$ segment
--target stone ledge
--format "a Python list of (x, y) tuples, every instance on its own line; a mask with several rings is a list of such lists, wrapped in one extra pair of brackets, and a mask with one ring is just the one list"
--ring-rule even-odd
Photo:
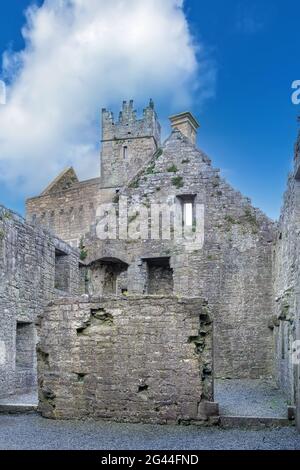
[(37, 405), (21, 404), (4, 404), (0, 405), (0, 414), (17, 414), (33, 412), (37, 411)]
[(189, 297), (173, 295), (162, 295), (136, 294), (130, 294), (126, 296), (120, 295), (105, 296), (101, 297), (88, 296), (86, 293), (81, 296), (73, 296), (69, 295), (51, 300), (48, 305), (50, 307), (58, 305), (79, 304), (89, 304), (109, 302), (113, 303), (122, 302), (126, 303), (138, 301), (142, 301), (149, 300), (151, 301), (166, 300), (176, 301), (179, 304), (186, 304), (192, 307), (200, 303), (204, 304), (206, 306), (205, 300), (201, 297)]
[(277, 427), (284, 427), (295, 426), (294, 422), (286, 418), (254, 417), (232, 416), (220, 416), (220, 423), (221, 427), (228, 428), (251, 428), (255, 429), (256, 428)]

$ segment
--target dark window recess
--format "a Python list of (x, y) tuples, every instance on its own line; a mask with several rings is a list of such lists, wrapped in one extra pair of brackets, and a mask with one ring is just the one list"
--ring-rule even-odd
[(123, 158), (125, 161), (128, 157), (128, 148), (129, 147), (125, 146), (123, 148)]
[(57, 249), (55, 251), (55, 289), (56, 289), (67, 292), (69, 291), (70, 277), (70, 270), (69, 259), (68, 255), (61, 251)]
[(126, 286), (122, 285), (122, 279), (124, 275), (126, 278), (126, 273), (128, 265), (120, 260), (114, 259), (104, 259), (96, 262), (91, 265), (89, 275), (90, 280), (89, 283), (89, 290), (93, 295), (100, 296), (121, 294), (123, 288), (126, 290)]
[(145, 260), (147, 264), (148, 279), (147, 282), (147, 290), (149, 295), (173, 295), (173, 270), (170, 266), (170, 258), (163, 257), (161, 258), (153, 258)]
[(34, 324), (32, 323), (17, 322), (16, 329), (16, 368), (20, 370), (28, 370), (34, 369), (35, 363), (35, 349), (36, 345), (35, 336), (35, 331)]
[(285, 327), (284, 322), (282, 322), (281, 329), (281, 357), (283, 361), (286, 357), (286, 342)]

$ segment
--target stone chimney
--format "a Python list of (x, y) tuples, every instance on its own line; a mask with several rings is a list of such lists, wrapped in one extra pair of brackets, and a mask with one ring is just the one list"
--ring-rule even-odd
[(190, 112), (185, 112), (170, 117), (171, 125), (173, 129), (177, 129), (181, 131), (194, 145), (196, 144), (197, 130), (200, 126), (196, 119), (194, 117)]

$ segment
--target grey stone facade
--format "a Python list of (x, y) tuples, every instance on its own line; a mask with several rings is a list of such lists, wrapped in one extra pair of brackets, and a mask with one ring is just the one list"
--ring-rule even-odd
[[(247, 199), (230, 187), (225, 181), (220, 178), (219, 171), (213, 168), (209, 159), (200, 151), (179, 131), (175, 129), (165, 143), (159, 156), (155, 156), (151, 163), (132, 185), (124, 190), (129, 199), (129, 206), (152, 207), (152, 204), (170, 203), (180, 207), (185, 198), (193, 197), (193, 206), (204, 206), (203, 220), (197, 220), (198, 228), (203, 223), (204, 235), (204, 246), (188, 251), (180, 239), (133, 242), (126, 243), (127, 252), (124, 256), (130, 266), (129, 290), (142, 293), (146, 287), (139, 282), (142, 274), (139, 270), (140, 260), (170, 256), (170, 264), (173, 270), (174, 295), (198, 295), (207, 299), (212, 308), (215, 325), (215, 368), (217, 376), (234, 378), (267, 376), (272, 374), (272, 335), (268, 327), (268, 321), (272, 313), (272, 245), (274, 234), (273, 223), (259, 211), (253, 208)], [(148, 217), (152, 217), (150, 209)], [(137, 218), (133, 223), (138, 224)]]
[[(213, 378), (266, 378), (275, 376), (291, 407), (299, 402), (299, 367), (292, 364), (294, 341), (300, 339), (299, 288), (299, 256), (300, 138), (295, 148), (295, 171), (290, 177), (279, 224), (274, 223), (224, 180), (206, 155), (195, 146), (198, 123), (189, 112), (171, 117), (172, 134), (161, 144), (160, 127), (152, 100), (139, 119), (131, 103), (124, 102), (118, 121), (109, 110), (102, 110), (101, 177), (81, 183), (72, 168), (66, 169), (38, 197), (27, 200), (27, 220), (37, 227), (15, 221), (15, 231), (21, 233), (30, 229), (38, 239), (37, 247), (29, 250), (28, 264), (33, 267), (30, 290), (38, 276), (37, 299), (29, 320), (34, 320), (48, 302), (52, 301), (40, 318), (39, 372), (40, 376), (40, 410), (45, 416), (70, 418), (91, 416), (124, 421), (161, 422), (200, 421), (216, 411), (213, 404)], [(29, 321), (23, 321), (16, 309), (20, 299), (27, 299), (27, 290), (18, 297), (13, 289), (8, 297), (6, 290), (0, 302), (13, 300), (11, 361), (5, 377), (12, 377), (9, 368), (25, 368), (34, 351), (25, 347), (27, 337), (33, 334)], [(80, 250), (81, 268), (65, 264), (66, 253), (47, 232), (37, 226), (53, 229), (57, 236)], [(213, 338), (209, 327), (205, 334), (205, 347), (199, 338), (199, 314), (204, 303), (209, 305), (213, 324)], [(110, 214), (118, 216), (114, 236), (99, 238), (99, 226), (110, 232)], [(174, 222), (180, 217), (180, 231), (189, 229), (191, 237), (202, 234), (195, 244), (186, 241)], [(10, 273), (14, 257), (7, 254), (7, 265), (2, 267), (3, 278)], [(163, 359), (160, 369), (153, 367), (159, 355)], [(209, 372), (203, 383), (203, 363)], [(184, 220), (189, 209), (193, 222)], [(17, 246), (24, 251), (21, 234)], [(16, 268), (22, 278), (26, 279), (21, 268)], [(88, 296), (79, 298), (72, 297), (74, 293)], [(154, 223), (155, 219), (161, 221), (158, 230)], [(126, 218), (121, 218), (126, 204)], [(63, 298), (53, 302), (56, 295)], [(168, 393), (173, 400), (165, 400)], [(8, 246), (5, 238), (2, 248)], [(184, 369), (182, 361), (189, 365)]]
[[(36, 386), (36, 335), (35, 320), (51, 299), (63, 295), (75, 295), (80, 292), (79, 277), (79, 258), (77, 252), (42, 228), (28, 224), (22, 218), (1, 206), (0, 211), (0, 310), (1, 314), (0, 325), (0, 397), (30, 390)], [(64, 289), (59, 291), (55, 288), (56, 266), (56, 255), (58, 251), (65, 254)]]
[(274, 315), (271, 326), (274, 330), (275, 358), (275, 367), (277, 380), (290, 405), (297, 405), (298, 413), (298, 425), (300, 430), (300, 365), (293, 362), (292, 357), (296, 349), (296, 341), (300, 341), (300, 246), (299, 242), (300, 226), (300, 174), (299, 170), (300, 160), (300, 133), (295, 148), (295, 160), (294, 171), (289, 175), (287, 191), (284, 196), (284, 202), (278, 227), (277, 241), (274, 251)]
[(173, 297), (134, 296), (126, 298), (79, 299), (68, 299), (52, 302), (41, 317), (39, 323), (40, 340), (38, 348), (40, 411), (44, 417), (66, 419), (91, 417), (117, 421), (153, 423), (188, 423), (198, 421), (208, 421), (216, 411), (213, 402), (212, 325), (207, 304), (199, 299), (177, 299)]
[[(170, 137), (160, 147), (160, 128), (152, 102), (144, 111), (142, 119), (137, 119), (132, 103), (124, 103), (119, 119), (116, 123), (111, 112), (103, 110), (102, 174), (100, 180), (79, 183), (70, 170), (59, 178), (38, 198), (27, 201), (27, 218), (53, 227), (58, 236), (69, 242), (81, 240), (86, 268), (87, 293), (95, 295), (128, 292), (132, 294), (153, 294), (157, 288), (159, 293), (206, 298), (212, 307), (215, 325), (215, 367), (217, 377), (252, 377), (271, 376), (273, 371), (273, 343), (272, 332), (268, 326), (272, 313), (272, 246), (275, 230), (274, 224), (258, 210), (252, 207), (249, 200), (233, 189), (220, 177), (219, 170), (215, 169), (206, 155), (195, 147), (195, 134), (198, 124), (188, 112), (171, 118), (174, 128)], [(152, 223), (151, 204), (162, 204), (177, 207), (179, 211), (185, 200), (191, 200), (195, 210), (197, 205), (204, 206), (204, 212), (200, 219), (194, 214), (194, 223), (204, 231), (204, 246), (198, 249), (187, 250), (181, 239), (175, 238), (171, 224), (170, 240), (155, 238), (150, 229), (147, 240), (132, 238), (100, 241), (97, 236), (97, 208), (104, 203), (114, 203), (116, 211), (120, 210), (118, 202), (123, 197), (128, 197), (128, 232), (136, 230), (140, 223), (141, 214)], [(126, 267), (117, 273), (116, 268), (120, 264)], [(158, 266), (167, 260), (169, 268)]]
[(72, 246), (76, 248), (79, 246), (81, 238), (85, 233), (89, 231), (90, 227), (94, 222), (96, 217), (96, 209), (99, 203), (105, 202), (111, 200), (115, 192), (114, 190), (107, 190), (99, 191), (99, 179), (89, 181), (81, 182), (73, 180), (70, 187), (67, 189), (58, 182), (50, 191), (45, 191), (41, 197), (30, 199), (27, 203), (27, 219), (49, 229), (54, 229), (55, 233)]

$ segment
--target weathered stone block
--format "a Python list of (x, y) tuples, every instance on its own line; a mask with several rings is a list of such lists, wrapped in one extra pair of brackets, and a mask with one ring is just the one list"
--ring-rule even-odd
[[(39, 409), (43, 415), (52, 418), (82, 418), (87, 416), (101, 419), (130, 422), (169, 423), (198, 420), (198, 410), (201, 399), (206, 401), (213, 400), (213, 374), (202, 374), (203, 369), (212, 369), (212, 324), (206, 327), (205, 341), (201, 353), (194, 343), (189, 341), (189, 331), (202, 330), (201, 314), (204, 303), (199, 299), (193, 299), (193, 308), (186, 308), (186, 304), (173, 297), (153, 297), (145, 296), (122, 299), (101, 299), (96, 302), (77, 300), (57, 301), (46, 309), (39, 332), (40, 337), (38, 367), (40, 380)], [(67, 306), (77, 312), (77, 318), (59, 316), (61, 324), (55, 327), (57, 343), (53, 343), (51, 329), (52, 319)], [(203, 417), (207, 409), (206, 419), (212, 412), (208, 405), (201, 410)], [(78, 316), (82, 318), (82, 328), (78, 329)], [(47, 351), (47, 359), (45, 362), (45, 354), (41, 351)], [(89, 314), (89, 322), (85, 321)]]

